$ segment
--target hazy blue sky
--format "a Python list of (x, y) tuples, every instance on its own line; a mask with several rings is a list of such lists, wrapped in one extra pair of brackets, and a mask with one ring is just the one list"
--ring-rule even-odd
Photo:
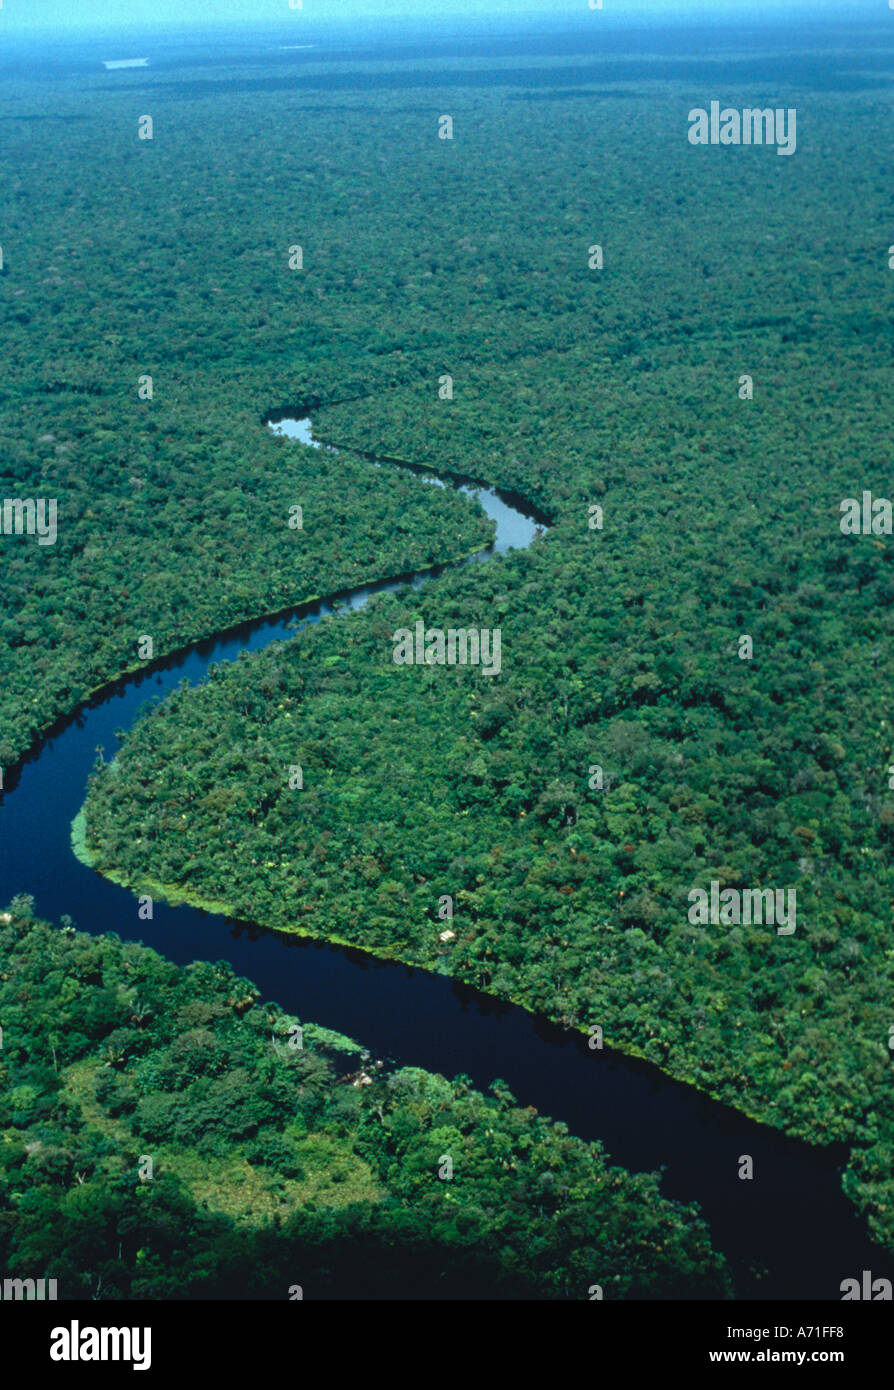
[(316, 20), (367, 20), (404, 14), (418, 18), (428, 16), (442, 20), (475, 13), (494, 16), (521, 14), (569, 16), (579, 14), (597, 24), (604, 17), (613, 20), (659, 14), (676, 19), (688, 11), (717, 17), (738, 10), (758, 19), (781, 9), (799, 9), (818, 17), (846, 19), (848, 15), (867, 14), (890, 18), (894, 34), (894, 15), (883, 0), (655, 0), (603, 0), (603, 14), (589, 14), (586, 0), (339, 0), (304, 0), (303, 10), (290, 11), (287, 0), (3, 0), (0, 15), (0, 38), (33, 28), (63, 29), (134, 26), (141, 27), (203, 22), (214, 25), (235, 21), (291, 21), (298, 33), (302, 24), (309, 25)]

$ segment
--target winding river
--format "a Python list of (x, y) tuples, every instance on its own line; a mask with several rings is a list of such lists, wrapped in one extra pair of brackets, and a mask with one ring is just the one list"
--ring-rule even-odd
[[(271, 932), (198, 910), (156, 902), (153, 922), (138, 920), (135, 897), (78, 862), (71, 851), (70, 824), (80, 808), (98, 744), (111, 753), (116, 730), (130, 728), (147, 698), (166, 695), (184, 680), (196, 685), (213, 665), (284, 639), (342, 607), (359, 608), (375, 593), (430, 581), (446, 567), (365, 585), (279, 616), (240, 625), (108, 686), (74, 714), (58, 723), (10, 776), (0, 803), (0, 882), (4, 903), (19, 891), (34, 894), (36, 914), (53, 921), (68, 913), (79, 929), (144, 942), (178, 963), (224, 959), (289, 1012), (358, 1039), (376, 1056), (448, 1074), (467, 1073), (482, 1090), (499, 1076), (521, 1102), (565, 1122), (574, 1134), (603, 1142), (610, 1159), (633, 1171), (664, 1169), (662, 1188), (667, 1195), (699, 1202), (716, 1246), (732, 1264), (738, 1297), (840, 1299), (840, 1281), (864, 1270), (894, 1279), (891, 1261), (867, 1241), (861, 1222), (839, 1188), (846, 1148), (815, 1149), (756, 1123), (661, 1073), (656, 1067), (607, 1049), (591, 1052), (586, 1039), (437, 974), (375, 959), (355, 950)], [(494, 545), (463, 563), (486, 560), (510, 547), (526, 546), (547, 521), (517, 497), (472, 480), (381, 457), (374, 463), (409, 467), (432, 482), (460, 487), (475, 496), (497, 527)], [(310, 422), (278, 413), (267, 421), (278, 432), (311, 444)], [(754, 1181), (738, 1180), (738, 1158), (743, 1153), (754, 1157)]]

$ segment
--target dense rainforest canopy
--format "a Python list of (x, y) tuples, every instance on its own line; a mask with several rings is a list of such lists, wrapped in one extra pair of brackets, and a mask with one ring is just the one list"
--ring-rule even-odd
[[(435, 64), (416, 87), (398, 63), (367, 81), (350, 69), (99, 74), (52, 89), (23, 78), (0, 91), (7, 138), (0, 315), (8, 351), (1, 387), (3, 494), (59, 497), (59, 543), (0, 537), (0, 764), (8, 768), (48, 723), (137, 659), (138, 638), (151, 633), (157, 655), (255, 613), (469, 553), (491, 530), (469, 499), (364, 460), (362, 450), (461, 471), (522, 492), (554, 522), (529, 550), (456, 571), (218, 670), (204, 686), (151, 710), (90, 783), (86, 843), (95, 866), (136, 888), (160, 886), (268, 926), (326, 937), (441, 970), (575, 1028), (599, 1024), (611, 1042), (795, 1135), (851, 1145), (846, 1187), (877, 1239), (894, 1249), (891, 892), (892, 888), (892, 539), (840, 533), (840, 500), (887, 491), (893, 155), (876, 134), (891, 106), (886, 90), (820, 80), (808, 63), (789, 97), (801, 111), (799, 151), (694, 149), (686, 139), (688, 109), (705, 104), (704, 76), (539, 59), (468, 63), (466, 82)], [(391, 633), (422, 619), (429, 627), (501, 628), (502, 672), (393, 665)], [(714, 881), (725, 887), (797, 889), (797, 931), (690, 923), (687, 894)], [(83, 1103), (109, 1105), (122, 1142), (187, 1143), (156, 1085), (128, 1063), (119, 1090)], [(365, 1094), (344, 1160), (347, 1183), (399, 1193), (397, 1166), (373, 1158)], [(335, 457), (268, 436), (266, 413), (291, 405), (343, 451)], [(510, 1273), (557, 1291), (584, 1276), (558, 1242), (555, 1258)], [(442, 1085), (409, 1072), (392, 1079), (394, 1105)], [(352, 1215), (354, 1238), (388, 1239), (372, 1217)], [(755, 84), (730, 80), (724, 99), (749, 106)], [(89, 1063), (73, 1056), (70, 1086), (88, 1086)], [(442, 898), (453, 900), (452, 941), (442, 942)], [(267, 1175), (252, 1210), (273, 1219)], [(137, 140), (140, 112), (154, 112), (154, 139)], [(197, 1202), (184, 1158), (178, 1200)], [(438, 139), (440, 113), (453, 113), (453, 140)], [(303, 530), (287, 527), (291, 505), (303, 506)]]
[[(343, 113), (332, 139), (360, 143), (332, 159), (320, 186), (354, 188), (354, 226), (362, 244), (362, 287), (340, 287), (339, 323), (372, 292), (380, 331), (401, 306), (400, 357), (416, 362), (421, 378), (314, 414), (322, 438), (480, 475), (521, 490), (556, 519), (548, 537), (523, 553), (446, 576), (419, 594), (377, 599), (369, 610), (242, 661), (149, 715), (90, 793), (87, 824), (97, 863), (136, 884), (168, 883), (264, 924), (323, 935), (434, 966), (577, 1027), (599, 1022), (612, 1041), (817, 1144), (844, 1137), (854, 1145), (848, 1185), (877, 1235), (894, 1241), (890, 1148), (894, 1135), (888, 1031), (894, 962), (889, 909), (894, 801), (889, 794), (892, 550), (885, 539), (841, 534), (839, 501), (868, 487), (884, 496), (889, 273), (866, 206), (887, 210), (886, 159), (869, 137), (871, 102), (810, 92), (811, 157), (762, 165), (755, 158), (695, 163), (675, 124), (687, 101), (674, 91), (657, 100), (513, 102), (478, 96), (451, 146), (427, 132), (423, 111), (383, 114), (362, 133)], [(502, 673), (393, 665), (391, 633), (421, 618), (430, 626), (501, 627)], [(687, 893), (714, 880), (724, 887), (796, 887), (799, 925), (790, 938), (765, 927), (691, 925)], [(377, 258), (396, 181), (403, 188), (392, 276)], [(441, 944), (437, 903), (454, 900), (456, 942)], [(388, 119), (391, 140), (406, 143), (403, 162), (375, 158)], [(586, 250), (605, 244), (606, 268), (589, 271)], [(440, 368), (454, 376), (453, 400), (438, 399)], [(304, 790), (290, 790), (284, 768), (304, 767)], [(414, 314), (432, 327), (434, 339), (408, 334)], [(739, 657), (742, 634), (753, 638), (753, 659)], [(590, 789), (594, 765), (604, 768), (604, 789)], [(753, 378), (754, 399), (741, 398), (742, 375)], [(539, 196), (514, 197), (526, 179)]]

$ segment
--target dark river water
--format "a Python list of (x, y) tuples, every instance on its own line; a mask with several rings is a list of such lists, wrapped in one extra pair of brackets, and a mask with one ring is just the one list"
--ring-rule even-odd
[[(295, 635), (296, 626), (315, 623), (341, 603), (360, 608), (375, 592), (427, 582), (438, 570), (373, 584), (279, 616), (242, 625), (108, 687), (74, 715), (58, 723), (7, 781), (0, 803), (0, 897), (5, 904), (17, 892), (32, 893), (38, 915), (56, 921), (67, 912), (80, 930), (144, 942), (178, 963), (224, 959), (289, 1012), (356, 1038), (375, 1056), (448, 1074), (466, 1073), (482, 1089), (501, 1077), (520, 1102), (566, 1123), (573, 1134), (603, 1142), (610, 1159), (634, 1171), (663, 1169), (663, 1192), (700, 1203), (716, 1246), (730, 1260), (739, 1297), (840, 1299), (840, 1282), (870, 1268), (874, 1277), (894, 1278), (891, 1261), (867, 1241), (861, 1224), (839, 1188), (845, 1148), (817, 1149), (795, 1142), (663, 1075), (656, 1067), (608, 1050), (590, 1051), (586, 1039), (440, 976), (371, 958), (359, 951), (277, 934), (194, 909), (156, 902), (154, 921), (139, 921), (135, 897), (78, 862), (70, 847), (70, 825), (81, 806), (98, 744), (109, 757), (116, 747), (115, 730), (130, 728), (146, 700), (168, 693), (184, 680), (197, 684), (211, 665)], [(473, 494), (497, 524), (496, 544), (473, 560), (529, 543), (546, 522), (516, 497), (455, 476), (449, 480)], [(309, 423), (279, 417), (274, 429), (310, 443)], [(738, 1179), (738, 1158), (747, 1153), (754, 1159), (754, 1181)], [(413, 468), (435, 482), (430, 470)]]

